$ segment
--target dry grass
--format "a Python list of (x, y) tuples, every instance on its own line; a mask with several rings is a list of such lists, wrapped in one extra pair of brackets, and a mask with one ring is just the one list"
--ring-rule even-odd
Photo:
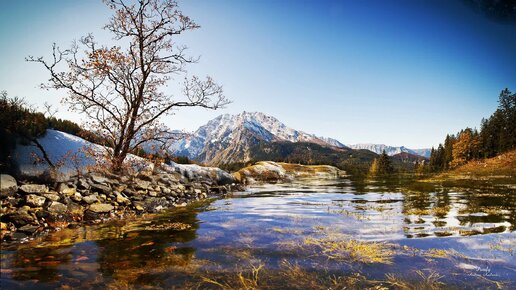
[(251, 265), (250, 271), (242, 271), (237, 274), (236, 277), (226, 277), (220, 281), (220, 282), (213, 278), (205, 277), (201, 277), (204, 283), (213, 285), (218, 286), (222, 289), (242, 289), (249, 290), (260, 289), (260, 274), (263, 268), (264, 268), (264, 264), (260, 263), (256, 265)]
[(420, 181), (427, 182), (432, 182), (455, 181), (465, 180), (477, 182), (484, 180), (495, 180), (502, 179), (509, 184), (513, 184), (516, 183), (516, 150), (511, 151), (492, 158), (477, 160), (473, 160), (452, 170), (440, 174), (431, 178), (425, 179)]
[(426, 290), (428, 289), (433, 290), (440, 289), (444, 289), (444, 284), (440, 280), (445, 276), (439, 275), (436, 271), (431, 271), (427, 274), (420, 270), (416, 271), (417, 276), (416, 280), (412, 282), (406, 279), (402, 279), (392, 274), (386, 274), (386, 283), (390, 286), (395, 289), (418, 290)]
[(346, 262), (346, 261), (363, 263), (368, 264), (375, 263), (392, 264), (392, 259), (395, 254), (392, 244), (381, 242), (367, 242), (350, 239), (346, 239), (342, 240), (329, 237), (318, 239), (309, 237), (304, 240), (304, 245), (309, 246), (314, 246), (316, 251), (327, 257), (329, 259)]
[(474, 160), (451, 171), (452, 174), (465, 174), (479, 176), (498, 176), (503, 175), (515, 177), (516, 175), (516, 150), (511, 151), (492, 158), (480, 160)]

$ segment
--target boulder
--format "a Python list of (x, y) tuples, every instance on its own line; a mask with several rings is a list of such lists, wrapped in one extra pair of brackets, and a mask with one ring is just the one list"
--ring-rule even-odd
[(12, 176), (5, 174), (0, 174), (0, 195), (4, 196), (5, 195), (13, 194), (13, 193), (17, 192), (18, 188), (17, 182), (16, 181)]
[(21, 186), (20, 185), (20, 190), (25, 193), (31, 194), (32, 193), (44, 193), (48, 192), (48, 186), (43, 184), (25, 184)]
[(113, 210), (114, 208), (111, 204), (101, 203), (98, 203), (90, 205), (89, 210), (96, 213), (107, 213)]
[(30, 194), (25, 197), (25, 203), (30, 206), (33, 207), (41, 207), (44, 205), (46, 198), (44, 197), (33, 194)]

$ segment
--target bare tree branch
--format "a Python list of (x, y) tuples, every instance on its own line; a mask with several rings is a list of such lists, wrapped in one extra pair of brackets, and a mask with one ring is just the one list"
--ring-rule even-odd
[(62, 101), (72, 110), (88, 116), (88, 128), (93, 130), (111, 145), (109, 153), (114, 170), (120, 170), (123, 162), (129, 152), (146, 144), (164, 144), (175, 136), (168, 128), (159, 122), (160, 117), (171, 113), (174, 108), (189, 107), (201, 107), (209, 109), (218, 109), (230, 103), (225, 97), (221, 86), (217, 84), (208, 76), (204, 81), (195, 76), (185, 79), (182, 90), (184, 98), (176, 99), (162, 90), (171, 80), (171, 75), (182, 74), (186, 76), (188, 65), (199, 60), (186, 54), (187, 46), (177, 45), (177, 38), (185, 32), (200, 28), (195, 22), (179, 10), (176, 2), (169, 0), (140, 0), (130, 4), (122, 0), (104, 0), (105, 4), (115, 12), (104, 28), (113, 34), (114, 39), (125, 45), (110, 47), (96, 43), (92, 35), (88, 35), (73, 43), (70, 48), (63, 50), (54, 44), (52, 48), (52, 56), (48, 61), (41, 57), (30, 56), (25, 60), (41, 64), (50, 74), (49, 82), (41, 86), (46, 89), (66, 90), (68, 94)]

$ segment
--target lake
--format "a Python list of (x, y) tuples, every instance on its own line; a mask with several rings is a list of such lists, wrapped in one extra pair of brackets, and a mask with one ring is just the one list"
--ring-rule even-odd
[(126, 221), (114, 221), (99, 225), (65, 229), (22, 243), (3, 243), (1, 253), (1, 289), (32, 288), (36, 289), (57, 288), (135, 288), (290, 289), (394, 288), (403, 289), (475, 288), (508, 289), (516, 287), (516, 199), (510, 187), (476, 186), (442, 186), (431, 184), (417, 184), (404, 180), (355, 180), (344, 178), (336, 180), (300, 180), (292, 183), (254, 186), (224, 198), (212, 199), (160, 213)]

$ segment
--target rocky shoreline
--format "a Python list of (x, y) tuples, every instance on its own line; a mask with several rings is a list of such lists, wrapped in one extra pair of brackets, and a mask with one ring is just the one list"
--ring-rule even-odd
[(212, 196), (220, 196), (233, 191), (242, 190), (242, 186), (232, 180), (221, 180), (198, 177), (191, 179), (177, 172), (163, 172), (151, 175), (123, 176), (111, 174), (90, 173), (79, 176), (70, 177), (67, 181), (49, 184), (18, 181), (10, 175), (2, 174), (0, 184), (0, 240), (22, 240), (31, 236), (66, 227), (74, 227), (84, 224), (94, 224), (113, 219), (158, 212), (168, 208), (184, 206), (190, 202), (203, 199)]

